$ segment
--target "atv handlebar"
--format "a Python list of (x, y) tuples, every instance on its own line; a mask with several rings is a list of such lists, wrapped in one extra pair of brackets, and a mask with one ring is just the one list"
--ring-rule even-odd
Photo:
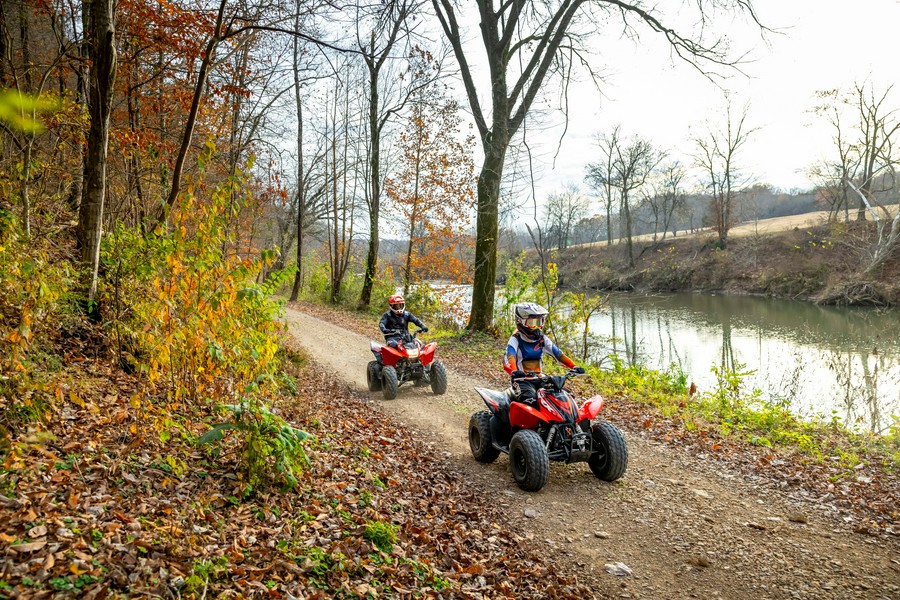
[(399, 337), (405, 341), (415, 340), (418, 334), (427, 330), (423, 329), (418, 329), (412, 332), (394, 329), (384, 332), (384, 337), (392, 337), (396, 336)]
[[(513, 378), (514, 381), (519, 380), (540, 380), (543, 382), (547, 382), (555, 376), (543, 374), (532, 370), (525, 372), (524, 377), (517, 377)], [(576, 367), (566, 372), (564, 376), (565, 380), (568, 380), (578, 376), (586, 375), (585, 371), (581, 367)]]

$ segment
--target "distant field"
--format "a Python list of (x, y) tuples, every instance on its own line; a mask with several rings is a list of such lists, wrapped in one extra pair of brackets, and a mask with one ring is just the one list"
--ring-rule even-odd
[[(828, 211), (811, 212), (742, 223), (733, 227), (729, 231), (729, 237), (771, 233), (793, 229), (795, 227), (801, 228), (824, 224), (828, 216)], [(715, 233), (714, 228), (700, 228), (691, 233), (679, 231), (676, 239), (694, 235), (711, 235)], [(652, 233), (633, 236), (633, 241), (649, 241), (653, 239)], [(891, 205), (885, 208), (893, 215), (897, 215), (898, 205)], [(851, 218), (855, 218), (856, 209), (851, 211)], [(867, 212), (867, 219), (871, 220), (871, 214)], [(670, 232), (665, 238), (669, 239), (672, 237)], [(606, 243), (601, 241), (595, 244)], [(883, 210), (878, 212), (883, 215)]]

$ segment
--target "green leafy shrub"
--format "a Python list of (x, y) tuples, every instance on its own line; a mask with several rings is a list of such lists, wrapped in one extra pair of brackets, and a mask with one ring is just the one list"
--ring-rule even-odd
[(50, 349), (53, 335), (72, 314), (71, 292), (75, 276), (67, 262), (57, 260), (51, 255), (48, 240), (26, 239), (18, 219), (7, 211), (0, 209), (0, 425), (4, 422), (12, 428), (19, 423), (42, 420), (53, 400), (55, 388), (51, 381), (53, 373), (45, 373), (45, 364), (59, 365), (59, 360)]
[(206, 444), (222, 440), (226, 431), (235, 430), (243, 434), (242, 453), (248, 472), (248, 481), (253, 488), (263, 487), (268, 481), (269, 475), (273, 473), (280, 483), (289, 489), (297, 485), (297, 476), (303, 467), (309, 467), (309, 461), (301, 442), (314, 436), (292, 426), (250, 395), (242, 404), (228, 405), (222, 408), (231, 414), (231, 420), (218, 423), (198, 439), (197, 444)]
[(295, 484), (295, 472), (303, 457), (296, 431), (268, 408), (293, 382), (283, 375), (277, 354), (283, 304), (272, 297), (291, 275), (291, 270), (271, 272), (263, 283), (256, 283), (261, 271), (274, 263), (277, 254), (266, 250), (257, 258), (242, 257), (234, 251), (234, 239), (226, 225), (235, 208), (234, 197), (241, 197), (239, 179), (214, 190), (208, 199), (202, 200), (189, 191), (181, 196), (167, 229), (146, 236), (120, 225), (105, 241), (102, 254), (106, 276), (101, 289), (103, 304), (113, 308), (110, 324), (123, 360), (150, 383), (143, 396), (132, 399), (132, 406), (142, 408), (161, 432), (170, 429), (174, 415), (194, 419), (202, 416), (215, 406), (231, 406), (234, 418), (226, 428), (223, 423), (205, 436), (221, 439), (226, 429), (236, 430), (251, 485), (258, 488), (267, 478), (266, 473), (287, 486)]

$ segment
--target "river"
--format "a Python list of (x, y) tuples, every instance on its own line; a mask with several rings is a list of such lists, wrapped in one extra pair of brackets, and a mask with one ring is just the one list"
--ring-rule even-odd
[[(805, 302), (753, 297), (695, 294), (659, 294), (647, 295), (616, 293), (608, 295), (608, 307), (589, 321), (592, 338), (591, 360), (602, 365), (610, 364), (606, 358), (613, 353), (629, 364), (641, 363), (652, 369), (665, 370), (676, 364), (702, 392), (715, 388), (714, 365), (752, 372), (743, 379), (746, 391), (760, 390), (762, 400), (784, 405), (802, 418), (824, 417), (827, 421), (835, 417), (853, 429), (883, 432), (900, 418), (900, 311), (816, 306)], [(457, 286), (443, 288), (456, 296), (469, 290)]]
[(881, 432), (900, 416), (900, 311), (816, 306), (810, 303), (766, 298), (693, 294), (669, 294), (655, 295), (611, 294), (607, 311), (590, 320), (590, 327), (600, 338), (594, 353), (595, 360), (614, 352), (629, 363), (641, 362), (651, 368), (665, 370), (675, 363), (703, 392), (716, 386), (712, 366), (739, 367), (753, 372), (744, 379), (747, 390), (759, 389), (764, 401), (784, 404), (801, 417), (836, 417), (852, 428)]

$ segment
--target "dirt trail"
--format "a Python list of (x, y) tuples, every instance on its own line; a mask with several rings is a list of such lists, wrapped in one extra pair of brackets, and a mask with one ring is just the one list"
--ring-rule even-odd
[[(484, 407), (471, 388), (491, 384), (456, 373), (448, 364), (448, 394), (436, 397), (427, 387), (402, 386), (396, 401), (383, 401), (380, 392), (371, 396), (390, 415), (421, 433), (438, 454), (443, 454), (489, 501), (509, 508), (512, 523), (527, 537), (544, 542), (548, 553), (555, 553), (609, 581), (604, 591), (614, 597), (657, 599), (704, 598), (853, 598), (900, 599), (900, 542), (854, 534), (812, 505), (799, 505), (782, 492), (746, 477), (730, 473), (646, 439), (638, 432), (624, 430), (631, 454), (627, 476), (613, 485), (596, 480), (584, 463), (569, 465), (552, 462), (550, 482), (538, 493), (522, 493), (513, 482), (505, 455), (489, 466), (476, 463), (469, 452), (466, 432), (469, 414)], [(292, 335), (322, 364), (340, 374), (354, 390), (366, 395), (365, 367), (370, 358), (368, 338), (289, 308), (286, 315)], [(604, 564), (621, 561), (634, 571), (630, 578), (603, 574)]]

